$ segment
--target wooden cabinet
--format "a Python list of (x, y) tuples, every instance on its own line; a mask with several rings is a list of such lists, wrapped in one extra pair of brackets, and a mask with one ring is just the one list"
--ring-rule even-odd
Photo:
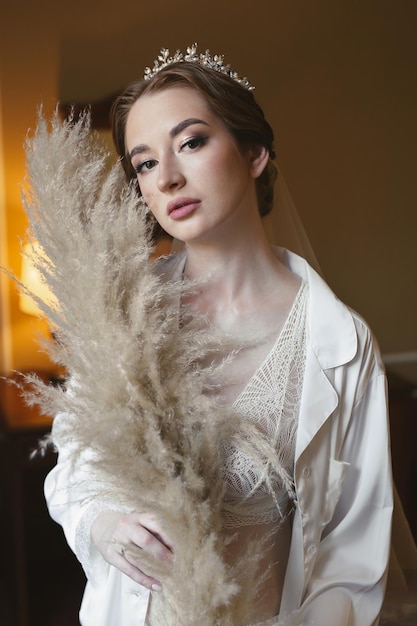
[[(75, 568), (79, 576), (79, 598), (81, 595), (83, 580), (81, 570), (66, 543), (61, 528), (49, 517), (43, 495), (43, 484), (46, 474), (56, 463), (56, 453), (50, 449), (43, 455), (32, 453), (39, 448), (39, 442), (50, 430), (52, 420), (37, 409), (26, 406), (19, 389), (14, 385), (0, 379), (0, 502), (1, 518), (0, 546), (2, 557), (0, 561), (0, 582), (2, 586), (0, 597), (2, 615), (0, 621), (3, 626), (43, 626), (49, 622), (44, 618), (55, 599), (53, 591), (58, 577), (61, 593), (65, 591), (66, 568)], [(73, 603), (75, 616), (79, 602), (76, 597)], [(79, 623), (74, 618), (73, 625)]]
[(393, 475), (399, 496), (415, 540), (417, 542), (417, 399), (413, 387), (389, 376), (390, 420)]

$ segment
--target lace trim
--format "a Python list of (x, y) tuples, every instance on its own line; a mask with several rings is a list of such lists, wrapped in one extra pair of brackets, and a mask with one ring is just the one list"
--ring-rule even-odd
[(107, 575), (108, 567), (107, 563), (96, 548), (91, 539), (91, 527), (98, 515), (103, 512), (111, 510), (126, 513), (130, 512), (131, 508), (124, 506), (114, 506), (105, 501), (91, 503), (83, 515), (76, 529), (75, 540), (75, 553), (83, 568), (87, 578), (93, 585), (97, 584)]
[(229, 528), (274, 522), (286, 515), (289, 505), (289, 492), (285, 482), (292, 485), (296, 434), (306, 358), (308, 284), (303, 282), (284, 326), (273, 348), (233, 404), (242, 417), (242, 424), (246, 420), (252, 420), (274, 445), (284, 476), (288, 477), (288, 482), (275, 475), (269, 475), (265, 481), (257, 474), (252, 462), (244, 453), (230, 442), (222, 442), (222, 451), (226, 483), (226, 490), (223, 514), (225, 527)]

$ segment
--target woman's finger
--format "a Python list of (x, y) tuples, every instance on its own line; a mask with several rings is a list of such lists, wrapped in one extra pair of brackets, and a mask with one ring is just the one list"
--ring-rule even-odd
[(146, 574), (129, 560), (129, 552), (125, 547), (124, 550), (119, 552), (114, 558), (114, 565), (122, 572), (140, 585), (150, 590), (157, 591), (161, 591), (162, 587), (161, 583), (154, 578)]

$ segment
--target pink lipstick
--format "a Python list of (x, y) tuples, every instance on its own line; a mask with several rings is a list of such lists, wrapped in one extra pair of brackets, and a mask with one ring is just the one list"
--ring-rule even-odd
[(167, 213), (172, 220), (178, 220), (188, 216), (194, 212), (200, 204), (200, 200), (193, 198), (184, 197), (180, 197), (173, 200), (168, 203), (167, 208)]

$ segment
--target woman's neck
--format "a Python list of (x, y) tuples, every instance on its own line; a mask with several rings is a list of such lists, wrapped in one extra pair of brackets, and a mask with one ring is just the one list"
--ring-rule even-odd
[(237, 238), (232, 239), (228, 246), (212, 245), (202, 242), (187, 244), (187, 259), (184, 272), (186, 279), (201, 281), (201, 285), (185, 298), (191, 306), (208, 317), (215, 326), (225, 329), (241, 328), (258, 317), (266, 323), (270, 315), (276, 316), (277, 309), (288, 310), (288, 303), (292, 302), (300, 281), (276, 258), (265, 236), (257, 238), (251, 237), (249, 243)]
[(271, 250), (259, 218), (250, 222), (234, 223), (233, 228), (224, 228), (212, 233), (206, 238), (186, 243), (187, 259), (185, 270), (186, 277), (192, 280), (206, 279), (210, 277), (211, 282), (219, 282), (218, 288), (225, 284), (228, 294), (233, 285), (239, 288), (249, 280), (260, 269), (259, 265), (272, 262), (273, 256)]

